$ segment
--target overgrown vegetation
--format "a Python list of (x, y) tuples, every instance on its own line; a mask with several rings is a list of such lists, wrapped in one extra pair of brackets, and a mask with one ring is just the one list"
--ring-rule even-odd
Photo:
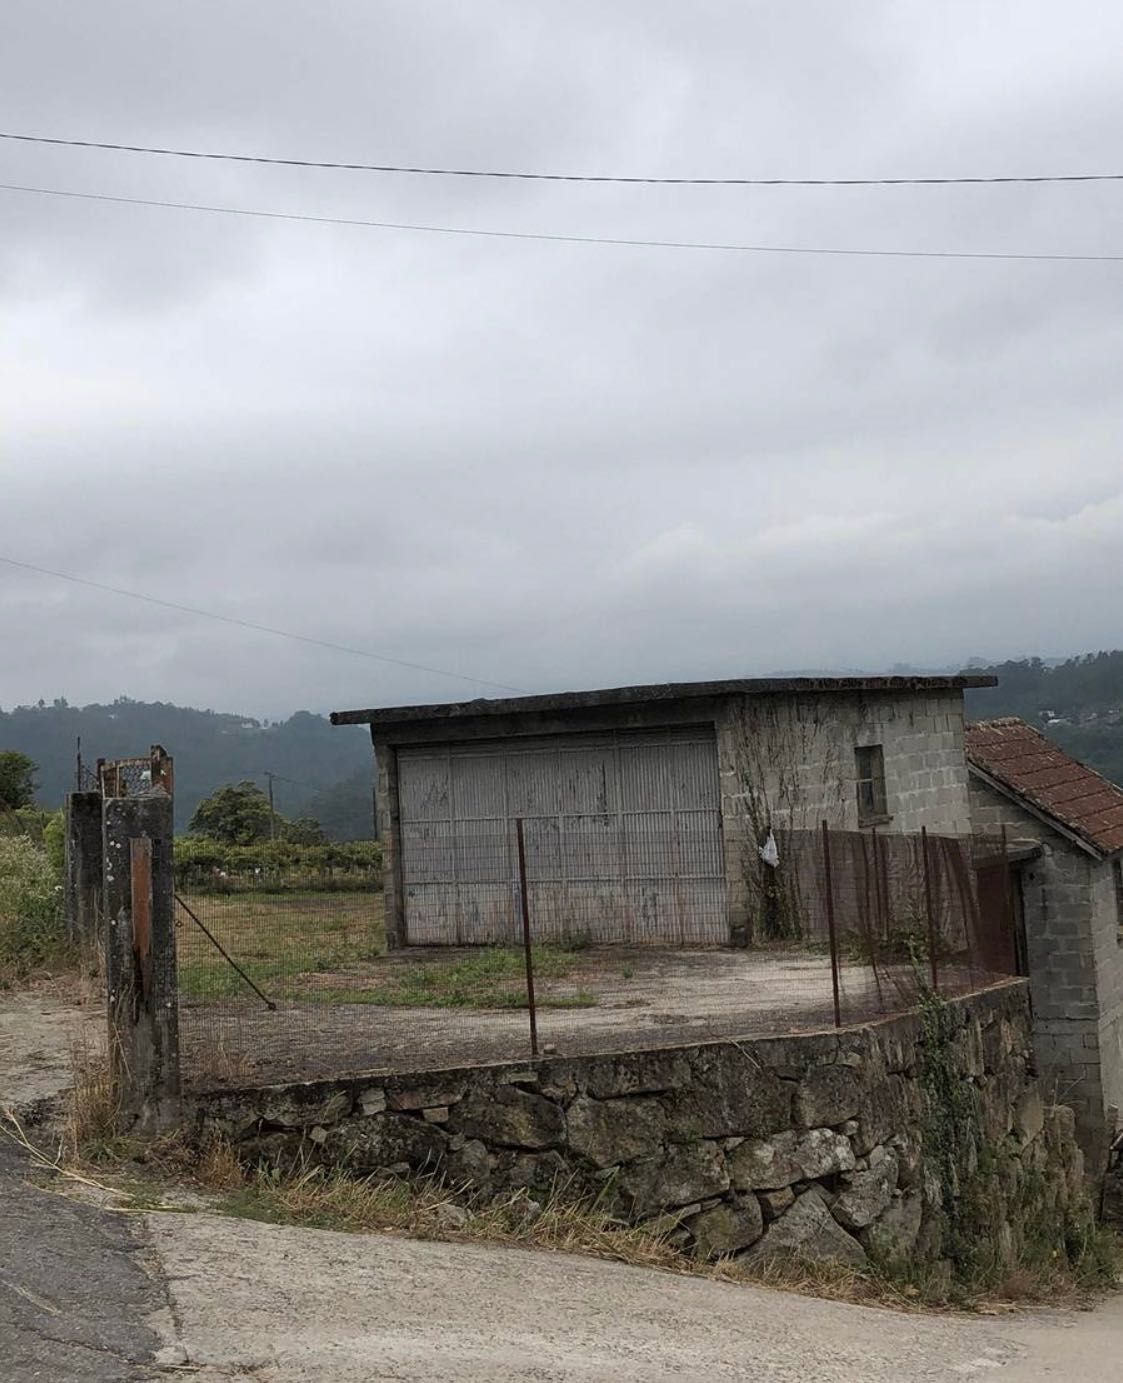
[(66, 967), (75, 961), (75, 949), (68, 938), (63, 914), (61, 873), (46, 846), (35, 842), (27, 835), (0, 835), (0, 987)]
[(342, 843), (308, 844), (284, 840), (264, 841), (249, 845), (235, 845), (200, 836), (178, 837), (175, 843), (175, 867), (178, 886), (198, 891), (229, 892), (242, 888), (264, 891), (298, 888), (326, 891), (375, 891), (382, 886), (382, 848), (374, 841)]
[[(1114, 1236), (1097, 1225), (1083, 1190), (1075, 1190), (1063, 1198), (1051, 1190), (1041, 1169), (1015, 1156), (1012, 1148), (986, 1139), (977, 1088), (964, 1078), (956, 1047), (961, 1034), (954, 1010), (918, 979), (922, 1034), (918, 1075), (927, 1099), (922, 1134), (926, 1170), (939, 1205), (937, 1217), (941, 1256), (950, 1269), (948, 1291), (967, 1298), (1018, 1284), (1018, 1295), (1044, 1295), (1057, 1286), (1106, 1287), (1114, 1283), (1117, 1266)], [(931, 1289), (931, 1269), (918, 1275), (905, 1269), (904, 1277)]]

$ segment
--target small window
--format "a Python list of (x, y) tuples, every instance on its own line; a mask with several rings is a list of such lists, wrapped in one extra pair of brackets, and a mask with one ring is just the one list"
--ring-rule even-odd
[(855, 759), (859, 825), (870, 825), (888, 820), (883, 747), (879, 744), (855, 748)]
[(1117, 934), (1117, 939), (1120, 945), (1123, 945), (1123, 860), (1116, 858), (1112, 863), (1112, 867), (1116, 908)]

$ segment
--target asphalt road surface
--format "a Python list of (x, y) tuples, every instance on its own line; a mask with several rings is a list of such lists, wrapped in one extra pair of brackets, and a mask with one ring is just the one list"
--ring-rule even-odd
[(147, 1233), (139, 1217), (107, 1213), (28, 1184), (25, 1156), (5, 1137), (0, 1135), (0, 1377), (7, 1383), (41, 1380), (45, 1383), (105, 1383), (159, 1377), (149, 1363), (162, 1340), (147, 1322), (166, 1302), (161, 1279), (146, 1269)]

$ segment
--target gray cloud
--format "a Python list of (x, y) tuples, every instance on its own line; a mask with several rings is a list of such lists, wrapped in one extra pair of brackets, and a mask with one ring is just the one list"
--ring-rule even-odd
[[(1123, 493), (1119, 266), (789, 258), (508, 242), (269, 222), (0, 193), (0, 552), (227, 615), (530, 689), (813, 667), (953, 663), (972, 654), (1062, 653), (1118, 643)], [(1090, 2), (1069, 7), (1060, 42), (1054, 6), (1023, 4), (1017, 16), (964, 3), (771, 6), (549, 3), (228, 6), (14, 0), (7, 8), (0, 66), (9, 127), (30, 132), (301, 156), (660, 175), (903, 175), (1115, 169), (1122, 15)], [(790, 244), (1116, 253), (1120, 186), (795, 190), (633, 188), (376, 177), (2, 145), (0, 181), (342, 216), (566, 233)], [(0, 702), (129, 694), (259, 712), (462, 696), (471, 684), (300, 646), (0, 566)]]

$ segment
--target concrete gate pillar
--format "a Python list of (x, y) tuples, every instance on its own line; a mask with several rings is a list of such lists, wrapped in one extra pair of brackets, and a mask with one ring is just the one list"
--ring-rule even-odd
[(141, 797), (111, 797), (104, 800), (104, 874), (105, 954), (111, 1068), (124, 1115), (147, 1132), (175, 1123), (180, 1113), (180, 1083), (174, 899), (172, 797), (160, 787)]
[(98, 791), (80, 791), (67, 794), (65, 809), (65, 864), (64, 899), (67, 927), (72, 940), (92, 940), (98, 936), (103, 884), (103, 843), (102, 798)]

